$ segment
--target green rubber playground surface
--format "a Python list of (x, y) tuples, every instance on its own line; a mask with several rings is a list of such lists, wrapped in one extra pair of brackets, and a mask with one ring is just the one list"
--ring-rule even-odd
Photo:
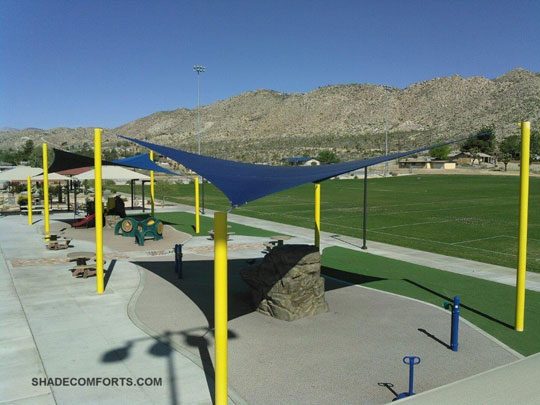
[[(540, 351), (540, 292), (526, 291), (525, 332), (514, 332), (515, 291), (514, 287), (400, 261), (333, 246), (324, 250), (322, 258), (323, 274), (344, 280), (348, 282), (413, 298), (440, 306), (446, 301), (450, 301), (454, 296), (459, 295), (462, 301), (461, 315), (468, 320), (523, 355), (530, 355)], [(445, 342), (449, 340), (449, 336), (438, 336)], [(450, 323), (450, 314), (447, 315)]]
[[(368, 180), (368, 239), (421, 250), (511, 267), (516, 267), (519, 177), (513, 176), (434, 175), (412, 175)], [(357, 237), (362, 235), (362, 214), (363, 180), (326, 181), (322, 183), (322, 230)], [(238, 214), (310, 228), (313, 223), (313, 185), (306, 185), (263, 198), (234, 210)], [(528, 267), (530, 271), (540, 272), (540, 209), (540, 178), (531, 178), (530, 183)], [(157, 198), (193, 205), (193, 185), (171, 185), (157, 182), (156, 191)], [(211, 185), (206, 185), (206, 207), (214, 209), (229, 209), (227, 198)]]

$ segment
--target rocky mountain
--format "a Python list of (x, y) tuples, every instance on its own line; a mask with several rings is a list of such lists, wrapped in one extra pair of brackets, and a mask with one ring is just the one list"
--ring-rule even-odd
[[(262, 162), (275, 162), (284, 157), (296, 155), (316, 155), (320, 149), (332, 149), (343, 159), (369, 155), (384, 149), (385, 133), (389, 135), (390, 150), (404, 150), (430, 142), (466, 136), (485, 125), (494, 125), (498, 138), (517, 133), (516, 123), (525, 118), (537, 123), (540, 117), (540, 74), (517, 68), (495, 79), (480, 77), (465, 78), (458, 76), (444, 77), (413, 84), (403, 89), (369, 84), (352, 84), (325, 86), (307, 93), (286, 94), (268, 90), (252, 91), (201, 107), (202, 137), (202, 151), (206, 154), (240, 160)], [(196, 110), (182, 109), (158, 112), (118, 127), (106, 130), (105, 146), (116, 147), (119, 141), (114, 134), (122, 134), (196, 151)], [(92, 128), (59, 128), (43, 130), (33, 128), (20, 130), (0, 130), (0, 148), (16, 146), (31, 138), (38, 142), (42, 139), (67, 148), (92, 140)]]

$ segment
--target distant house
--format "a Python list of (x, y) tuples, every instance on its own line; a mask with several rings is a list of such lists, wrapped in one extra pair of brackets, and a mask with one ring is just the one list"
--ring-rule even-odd
[(430, 163), (432, 169), (436, 169), (451, 170), (456, 169), (456, 164), (457, 163), (446, 160), (432, 160)]
[(399, 161), (399, 168), (410, 169), (414, 168), (417, 169), (430, 169), (431, 167), (431, 162), (432, 158), (428, 157), (420, 156), (422, 157), (413, 158), (409, 158), (403, 159)]
[(437, 160), (430, 157), (423, 156), (416, 158), (410, 158), (404, 159), (399, 161), (399, 168), (408, 169), (434, 169), (451, 170), (456, 168), (456, 163), (445, 160)]
[(494, 164), (496, 163), (496, 158), (493, 156), (488, 154), (482, 153), (478, 153), (477, 158), (478, 161), (479, 159), (479, 163)]
[(459, 164), (472, 165), (476, 163), (479, 164), (495, 164), (496, 160), (494, 156), (480, 152), (474, 158), (472, 153), (468, 152), (455, 152), (448, 155), (449, 159)]
[(284, 158), (283, 161), (292, 166), (311, 166), (320, 165), (320, 161), (316, 159), (310, 157), (300, 156), (296, 156), (294, 157)]

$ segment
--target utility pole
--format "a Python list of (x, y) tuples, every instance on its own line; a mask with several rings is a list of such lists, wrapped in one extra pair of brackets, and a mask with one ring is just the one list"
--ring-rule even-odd
[[(201, 135), (200, 112), (200, 74), (205, 72), (206, 67), (200, 65), (196, 65), (192, 68), (197, 74), (197, 126), (196, 130), (197, 134), (198, 154), (201, 155)], [(202, 207), (201, 211), (204, 215), (205, 211), (205, 207), (204, 200), (205, 196), (204, 189), (205, 191), (204, 184), (204, 180), (205, 179), (201, 178), (202, 182)]]

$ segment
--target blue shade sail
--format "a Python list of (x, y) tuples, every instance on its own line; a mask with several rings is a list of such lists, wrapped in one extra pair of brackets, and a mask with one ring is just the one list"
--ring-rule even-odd
[(163, 173), (173, 175), (178, 175), (178, 174), (165, 168), (158, 165), (158, 164), (151, 160), (148, 154), (144, 153), (145, 154), (141, 154), (125, 158), (114, 160), (113, 163), (134, 168)]
[(156, 152), (173, 160), (190, 169), (210, 181), (226, 195), (233, 206), (239, 206), (268, 195), (310, 182), (319, 182), (349, 172), (388, 161), (411, 155), (431, 149), (435, 147), (458, 142), (454, 141), (444, 143), (367, 159), (327, 165), (290, 167), (291, 166), (276, 166), (252, 164), (215, 158), (196, 154), (124, 136), (119, 136)]

